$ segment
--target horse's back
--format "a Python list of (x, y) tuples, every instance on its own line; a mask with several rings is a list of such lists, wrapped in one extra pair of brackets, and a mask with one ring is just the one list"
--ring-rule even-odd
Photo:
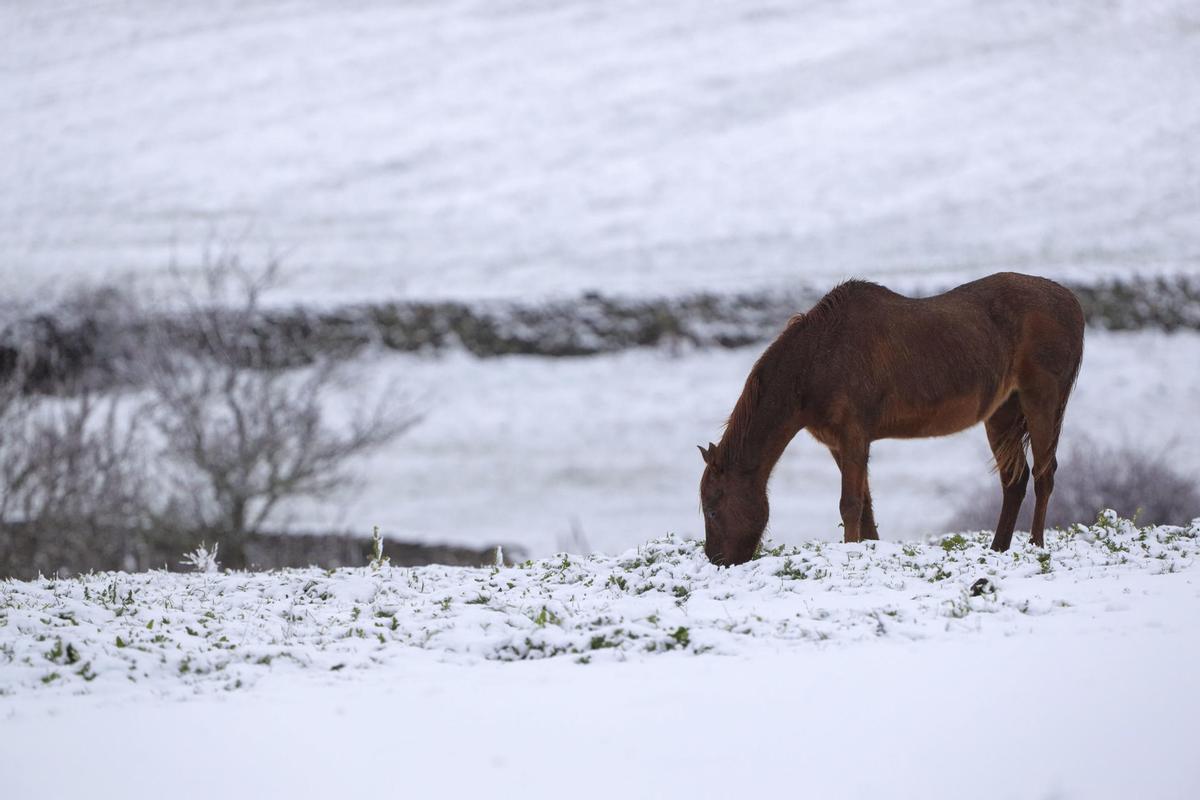
[(1071, 337), (1082, 340), (1084, 321), (1082, 309), (1076, 297), (1069, 289), (1049, 279), (1021, 273), (1003, 271), (960, 286), (934, 298), (930, 298), (933, 302), (962, 303), (973, 310), (983, 313), (996, 322), (1025, 324), (1025, 319), (1031, 315), (1043, 316), (1054, 322)]
[(1084, 325), (1082, 310), (1072, 291), (1051, 280), (1026, 274), (1007, 272), (988, 276), (931, 297), (911, 298), (869, 281), (847, 281), (829, 293), (805, 316), (820, 332), (820, 345), (827, 354), (844, 353), (850, 359), (889, 372), (927, 373), (931, 379), (951, 361), (973, 371), (993, 372), (1010, 364), (1015, 351), (1026, 349), (1061, 351), (1067, 360), (1081, 356)]
[(1083, 317), (1077, 301), (1067, 288), (1046, 279), (1015, 273), (1000, 273), (963, 285), (942, 294), (923, 298), (911, 298), (874, 284), (856, 281), (839, 287), (839, 295), (822, 301), (832, 321), (823, 343), (827, 347), (820, 379), (829, 392), (828, 401), (842, 392), (855, 398), (854, 405), (875, 408), (882, 436), (926, 436), (951, 432), (985, 417), (1019, 384), (1021, 370), (1034, 359), (1039, 367), (1073, 381), (1082, 352)]
[(916, 318), (929, 317), (930, 321), (983, 313), (987, 318), (1018, 319), (1032, 312), (1048, 314), (1081, 331), (1083, 323), (1082, 310), (1074, 294), (1064, 286), (1046, 278), (1016, 272), (1000, 272), (959, 286), (932, 297), (911, 298), (875, 283), (858, 280), (846, 281), (829, 293), (814, 307), (813, 312), (843, 308), (847, 315), (873, 317), (878, 314), (905, 314)]
[(1012, 346), (1019, 352), (1016, 357), (1073, 380), (1082, 356), (1085, 322), (1082, 308), (1074, 294), (1064, 286), (1048, 279), (1019, 273), (999, 273), (958, 288), (987, 312), (993, 324), (1009, 332)]

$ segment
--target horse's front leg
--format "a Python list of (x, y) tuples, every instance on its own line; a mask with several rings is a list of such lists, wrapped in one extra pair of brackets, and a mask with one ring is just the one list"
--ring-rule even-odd
[[(844, 542), (859, 542), (863, 538), (864, 528), (864, 515), (870, 518), (870, 532), (874, 534), (874, 524), (873, 513), (864, 514), (869, 505), (867, 486), (868, 446), (864, 444), (860, 446), (842, 446), (838, 448), (837, 461), (841, 471), (841, 498), (839, 506), (844, 530)], [(876, 534), (870, 538), (878, 538)]]
[[(860, 524), (860, 539), (879, 540), (877, 526), (875, 521), (867, 471), (864, 457), (864, 464), (862, 482), (862, 501), (861, 512), (859, 516)], [(839, 469), (843, 468), (842, 460), (838, 450), (832, 448), (830, 451)], [(845, 482), (843, 482), (843, 499), (845, 496)], [(843, 511), (843, 526), (845, 527), (845, 515)], [(848, 537), (845, 541), (851, 541)]]
[(870, 489), (869, 484), (869, 479), (864, 475), (864, 503), (861, 520), (861, 538), (865, 540), (879, 540), (878, 532), (874, 516)]

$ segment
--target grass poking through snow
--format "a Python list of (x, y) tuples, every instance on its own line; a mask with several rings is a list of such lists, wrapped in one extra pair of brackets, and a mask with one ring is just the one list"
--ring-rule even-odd
[(381, 563), (364, 568), (327, 571), (313, 568), (262, 573), (103, 573), (76, 578), (0, 582), (0, 694), (56, 690), (96, 692), (115, 685), (144, 684), (169, 692), (238, 689), (278, 670), (312, 670), (343, 675), (399, 662), (418, 648), (462, 663), (563, 657), (586, 663), (601, 659), (647, 658), (666, 653), (741, 654), (759, 648), (801, 647), (890, 636), (915, 639), (1028, 629), (1031, 617), (1106, 609), (1132, 578), (1193, 569), (1200, 549), (1200, 519), (1188, 527), (1140, 527), (1107, 511), (1095, 525), (1048, 533), (1048, 549), (1031, 548), (1022, 537), (1008, 554), (989, 551), (990, 533), (954, 534), (926, 543), (807, 544), (763, 548), (756, 559), (741, 567), (718, 569), (706, 562), (701, 543), (667, 536), (615, 557), (561, 555), (512, 567), (456, 568), (446, 567), (400, 568)]

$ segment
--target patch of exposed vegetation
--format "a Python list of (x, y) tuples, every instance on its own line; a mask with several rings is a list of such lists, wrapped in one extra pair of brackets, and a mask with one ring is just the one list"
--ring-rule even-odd
[(310, 669), (343, 675), (399, 664), (416, 649), (462, 663), (566, 657), (579, 664), (677, 654), (728, 653), (853, 642), (892, 636), (908, 641), (947, 636), (1008, 635), (1027, 630), (1032, 616), (1075, 613), (1083, 620), (1102, 614), (1127, 576), (1167, 575), (1196, 568), (1200, 556), (1200, 521), (1186, 527), (1141, 526), (1107, 511), (1092, 525), (1048, 532), (1045, 549), (1020, 541), (1006, 554), (989, 550), (990, 533), (958, 534), (923, 542), (807, 543), (766, 548), (763, 556), (738, 567), (718, 568), (707, 562), (701, 542), (666, 536), (621, 555), (557, 556), (511, 566), (402, 568), (381, 559), (373, 566), (336, 570), (97, 573), (74, 578), (0, 582), (0, 693), (116, 689), (139, 683), (182, 694), (240, 689), (277, 670)]

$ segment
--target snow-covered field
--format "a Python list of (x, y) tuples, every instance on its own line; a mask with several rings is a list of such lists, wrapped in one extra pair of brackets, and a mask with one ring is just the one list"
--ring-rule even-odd
[(540, 2), (484, 0), (420, 3), (266, 1), (73, 3), (56, 1), (0, 3), (0, 289), (26, 291), (39, 281), (93, 279), (111, 270), (158, 274), (173, 257), (188, 265), (214, 240), (253, 259), (273, 249), (298, 271), (293, 296), (311, 303), (392, 296), (534, 295), (594, 288), (643, 295), (694, 289), (727, 290), (795, 281), (924, 274), (937, 283), (1012, 268), (1057, 275), (1200, 268), (1200, 7), (1192, 0), (1145, 0), (1124, 3), (943, 0), (916, 5), (874, 0), (841, 3)]
[[(361, 491), (332, 503), (289, 507), (278, 520), (298, 528), (370, 530), (374, 524), (396, 538), (478, 545), (510, 542), (539, 557), (563, 548), (614, 553), (669, 532), (684, 536), (702, 535), (697, 486), (703, 465), (695, 446), (717, 438), (761, 346), (729, 351), (698, 351), (673, 356), (661, 351), (637, 351), (584, 359), (509, 358), (478, 360), (461, 354), (439, 359), (388, 355), (362, 363), (342, 406), (351, 407), (393, 381), (410, 392), (427, 417), (403, 438), (363, 466)], [(1200, 398), (1200, 334), (1088, 332), (1082, 371), (1066, 417), (1063, 452), (1085, 436), (1104, 446), (1132, 446), (1147, 454), (1163, 453), (1181, 474), (1200, 476), (1200, 439), (1189, 433)], [(877, 442), (871, 452), (872, 489), (882, 537), (895, 541), (942, 531), (954, 510), (984, 486), (999, 492), (982, 426), (939, 439)], [(771, 481), (771, 535), (789, 543), (841, 537), (838, 512), (839, 475), (827, 450), (803, 434), (792, 443)]]
[(118, 573), (0, 585), (0, 764), (8, 797), (86, 792), (94, 796), (156, 796), (169, 781), (173, 797), (312, 795), (317, 789), (356, 793), (399, 787), (418, 796), (727, 796), (727, 791), (788, 791), (820, 797), (1190, 797), (1200, 786), (1192, 729), (1200, 707), (1192, 667), (1200, 653), (1199, 526), (1146, 528), (1109, 516), (1094, 525), (1050, 534), (1046, 551), (1020, 543), (1006, 555), (987, 550), (987, 533), (924, 542), (781, 546), (738, 568), (715, 569), (695, 541), (662, 538), (617, 556), (562, 556), (504, 568), (376, 568), (220, 574)]
[[(987, 551), (988, 533), (939, 536), (956, 505), (995, 480), (982, 431), (873, 447), (871, 482), (883, 542), (837, 543), (837, 472), (826, 450), (800, 436), (772, 481), (772, 547), (747, 565), (717, 570), (702, 557), (696, 445), (716, 438), (760, 347), (717, 351), (642, 350), (582, 359), (367, 356), (330, 411), (341, 415), (397, 384), (426, 416), (407, 436), (363, 465), (359, 495), (285, 507), (273, 524), (469, 544), (513, 543), (536, 560), (505, 567), (108, 574), (0, 584), (0, 797), (433, 797), (1198, 798), (1196, 663), (1200, 663), (1200, 526), (1138, 528), (1114, 517), (1047, 536), (1047, 550)], [(641, 297), (695, 291), (738, 292), (864, 276), (903, 288), (931, 288), (1007, 268), (1057, 277), (1200, 272), (1200, 6), (1192, 0), (902, 3), (466, 0), (425, 3), (213, 0), (202, 2), (0, 2), (0, 292), (12, 307), (79, 284), (129, 276), (150, 290), (172, 261), (192, 267), (210, 245), (256, 264), (280, 254), (291, 280), (271, 301), (315, 305), (408, 298), (543, 298), (595, 289)], [(1063, 438), (1164, 453), (1180, 473), (1200, 476), (1200, 334), (1091, 332)]]

